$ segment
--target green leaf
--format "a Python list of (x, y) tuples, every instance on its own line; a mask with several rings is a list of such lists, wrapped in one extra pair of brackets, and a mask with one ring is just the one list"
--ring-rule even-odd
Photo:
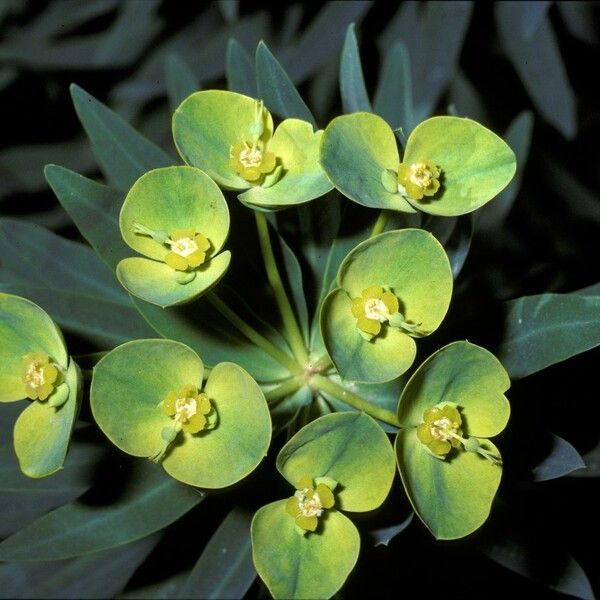
[(174, 52), (167, 57), (166, 66), (166, 83), (171, 111), (175, 111), (176, 109), (185, 98), (199, 89), (199, 84), (197, 78), (184, 59)]
[(13, 295), (0, 293), (0, 338), (2, 342), (0, 349), (0, 402), (10, 402), (26, 398), (26, 392), (22, 377), (22, 364), (24, 355), (34, 352), (42, 352), (62, 368), (67, 369), (69, 361), (62, 333), (49, 316), (38, 306), (29, 300)]
[(414, 517), (414, 512), (410, 511), (408, 517), (399, 524), (381, 528), (369, 531), (368, 535), (374, 546), (388, 546), (391, 541), (398, 535), (404, 531), (412, 522)]
[(257, 97), (258, 95), (254, 65), (250, 57), (244, 48), (237, 40), (232, 38), (228, 42), (226, 54), (226, 67), (227, 85), (229, 90), (252, 97)]
[[(191, 95), (178, 107), (173, 116), (173, 134), (175, 143), (181, 156), (187, 164), (200, 168), (220, 186), (226, 189), (243, 190), (248, 188), (252, 185), (236, 173), (230, 166), (230, 153), (232, 146), (242, 138), (249, 138), (249, 129), (254, 122), (256, 109), (256, 100), (234, 92), (215, 90), (206, 90)], [(266, 111), (264, 139), (270, 139), (273, 130), (272, 116)]]
[(503, 226), (513, 205), (519, 191), (530, 148), (533, 130), (534, 118), (531, 111), (522, 111), (510, 124), (504, 136), (507, 143), (515, 152), (517, 164), (517, 169), (514, 178), (492, 203), (488, 203), (475, 214), (477, 230), (486, 233), (496, 232)]
[(403, 159), (404, 163), (411, 164), (428, 159), (441, 169), (441, 189), (434, 197), (425, 196), (420, 200), (409, 200), (412, 205), (429, 214), (448, 216), (460, 215), (471, 212), (484, 205), (506, 187), (514, 175), (516, 168), (515, 155), (505, 142), (491, 131), (478, 123), (469, 119), (454, 117), (433, 117), (419, 124), (413, 131), (409, 137)]
[(465, 341), (451, 343), (436, 352), (420, 365), (406, 385), (401, 395), (398, 407), (398, 417), (403, 427), (416, 427), (422, 422), (424, 412), (440, 403), (445, 402), (456, 404), (465, 416), (466, 424), (466, 434), (486, 438), (495, 436), (505, 428), (510, 414), (510, 406), (504, 394), (510, 386), (510, 380), (502, 365), (495, 356), (483, 348)]
[[(138, 340), (118, 347), (103, 358), (95, 368), (91, 391), (91, 407), (97, 423), (110, 440), (122, 450), (135, 456), (154, 457), (165, 447), (162, 431), (175, 423), (161, 408), (166, 395), (187, 385), (202, 387), (203, 363), (194, 352), (182, 344), (168, 340)], [(221, 488), (235, 483), (250, 473), (263, 458), (270, 443), (271, 423), (264, 396), (258, 385), (243, 369), (232, 363), (221, 363), (213, 367), (204, 388), (213, 406), (217, 419), (215, 427), (195, 434), (182, 432), (172, 445), (167, 445), (162, 465), (169, 474), (183, 482), (202, 488)]]
[(342, 101), (342, 105), (344, 113), (360, 112), (371, 112), (371, 106), (366, 89), (355, 31), (355, 27), (352, 23), (347, 30), (340, 63), (340, 89)]
[(313, 391), (307, 386), (303, 386), (298, 390), (275, 404), (270, 403), (269, 407), (273, 424), (273, 433), (274, 435), (286, 428), (299, 413), (302, 408), (307, 406), (313, 401)]
[[(193, 167), (175, 166), (150, 171), (137, 180), (128, 193), (120, 213), (119, 224), (123, 238), (130, 247), (148, 258), (133, 257), (122, 260), (117, 267), (117, 276), (122, 285), (132, 294), (144, 300), (163, 307), (191, 301), (214, 286), (225, 273), (229, 265), (230, 252), (219, 253), (228, 237), (230, 219), (227, 204), (218, 186), (202, 171)], [(168, 236), (181, 229), (191, 229), (205, 236), (210, 244), (206, 260), (200, 267), (191, 270), (192, 280), (184, 284), (178, 281), (177, 276), (181, 275), (165, 263), (165, 258), (173, 251), (170, 246), (155, 239), (151, 235), (137, 232), (140, 226), (150, 232), (160, 232)]]
[(286, 500), (280, 500), (263, 507), (257, 512), (252, 522), (252, 542), (254, 563), (259, 575), (265, 583), (274, 598), (328, 598), (334, 595), (344, 582), (356, 563), (360, 547), (360, 537), (356, 528), (348, 518), (335, 510), (327, 511), (322, 525), (323, 529), (321, 533), (301, 535), (296, 531), (294, 520), (285, 510)]
[(319, 163), (319, 149), (323, 131), (313, 132), (312, 126), (305, 121), (294, 119), (287, 119), (278, 126), (268, 147), (275, 154), (283, 168), (283, 176), (271, 187), (253, 186), (247, 191), (239, 195), (239, 199), (247, 205), (267, 209), (279, 209), (309, 201), (324, 195), (331, 190), (332, 186)]
[(396, 139), (390, 127), (381, 117), (368, 113), (355, 113), (337, 117), (330, 122), (323, 134), (321, 149), (321, 164), (334, 186), (343, 194), (352, 200), (367, 207), (402, 211), (411, 213), (416, 211), (401, 195), (387, 191), (381, 180), (383, 171), (390, 170), (396, 172), (400, 163)]
[(445, 242), (444, 247), (448, 255), (452, 271), (453, 277), (456, 280), (462, 269), (465, 263), (471, 247), (471, 243), (474, 229), (473, 220), (474, 220), (473, 213), (458, 217), (449, 239)]
[[(499, 485), (502, 473), (502, 467), (489, 461), (475, 453), (460, 450), (449, 459), (442, 460), (432, 455), (417, 437), (416, 428), (402, 430), (398, 433), (395, 444), (398, 466), (405, 490), (416, 513), (437, 539), (455, 539), (463, 537), (478, 529), (488, 517), (493, 499)], [(486, 439), (485, 447), (497, 454), (497, 448)]]
[(330, 293), (324, 302), (321, 311), (321, 330), (327, 351), (343, 379), (364, 382), (379, 383), (392, 380), (406, 371), (414, 361), (416, 348), (413, 338), (403, 329), (384, 324), (381, 334), (368, 341), (363, 338), (352, 310), (352, 300), (361, 297), (363, 291), (372, 286), (388, 286), (398, 299), (404, 322), (414, 324), (418, 329), (418, 336), (428, 335), (438, 328), (448, 309), (452, 291), (452, 276), (448, 259), (442, 247), (432, 235), (418, 229), (405, 229), (386, 232), (359, 244), (344, 260), (338, 272), (338, 288)]
[(576, 470), (586, 468), (586, 465), (576, 449), (567, 441), (556, 435), (551, 434), (552, 443), (546, 455), (532, 470), (532, 479), (535, 481), (545, 481), (557, 478), (562, 477)]
[(119, 261), (130, 254), (118, 231), (118, 216), (123, 200), (123, 193), (87, 178), (79, 174), (59, 166), (50, 164), (45, 167), (44, 172), (47, 181), (61, 204), (74, 222), (81, 233), (92, 246), (98, 255), (113, 269)]
[[(74, 332), (105, 347), (138, 337), (148, 337), (152, 332), (135, 311), (128, 296), (118, 284), (112, 272), (101, 262), (90, 248), (82, 244), (61, 238), (43, 228), (21, 221), (0, 218), (0, 253), (3, 258), (0, 268), (1, 279), (0, 290), (27, 296), (44, 308), (65, 330)], [(21, 267), (24, 260), (30, 267), (26, 272)]]
[(159, 148), (140, 134), (118, 115), (79, 87), (74, 84), (71, 87), (71, 94), (78, 116), (92, 143), (96, 157), (109, 181), (118, 189), (125, 191), (142, 175), (148, 170), (173, 164), (173, 160)]
[[(21, 414), (15, 423), (14, 436), (14, 444), (20, 467), (24, 474), (34, 478), (45, 477), (54, 473), (63, 467), (71, 435), (80, 406), (83, 393), (83, 380), (80, 369), (72, 359), (65, 375), (65, 382), (61, 384), (46, 402), (34, 401)], [(49, 404), (53, 397), (62, 393), (67, 396), (57, 408)]]
[(308, 121), (316, 130), (317, 126), (313, 116), (284, 69), (270, 51), (262, 40), (257, 46), (256, 55), (256, 68), (257, 84), (259, 97), (263, 99), (267, 107), (282, 118), (295, 118)]
[(393, 130), (401, 129), (405, 139), (412, 130), (415, 121), (412, 92), (410, 61), (407, 49), (404, 43), (396, 42), (387, 52), (375, 94), (374, 105), (374, 112), (384, 118)]
[(562, 59), (555, 33), (547, 13), (541, 17), (537, 15), (532, 27), (524, 22), (535, 9), (536, 4), (530, 3), (524, 6), (518, 2), (507, 2), (494, 5), (495, 17), (501, 42), (509, 58), (534, 104), (544, 118), (567, 138), (573, 138), (577, 129), (575, 96), (569, 81), (568, 75)]
[(69, 558), (120, 546), (142, 538), (171, 524), (199, 503), (204, 497), (201, 493), (181, 484), (164, 474), (160, 468), (149, 463), (138, 463), (131, 471), (122, 469), (114, 475), (111, 484), (120, 493), (109, 504), (100, 505), (82, 500), (61, 507), (41, 517), (22, 530), (0, 543), (0, 560), (36, 561)]
[(522, 378), (595, 347), (600, 344), (600, 321), (598, 314), (600, 303), (600, 296), (584, 296), (573, 294), (546, 294), (522, 297), (507, 303), (507, 314), (505, 322), (505, 335), (499, 351), (500, 358), (512, 378)]
[(186, 581), (177, 590), (176, 598), (189, 599), (206, 599), (243, 598), (252, 584), (256, 576), (256, 572), (252, 561), (252, 552), (250, 532), (251, 519), (252, 515), (245, 509), (236, 507), (227, 515), (209, 541)]
[(234, 22), (238, 18), (239, 10), (239, 0), (219, 0), (218, 5), (221, 12), (224, 18), (228, 22)]
[(393, 450), (387, 436), (372, 418), (364, 413), (346, 412), (323, 416), (304, 427), (282, 448), (277, 458), (277, 467), (281, 474), (294, 486), (304, 477), (329, 477), (338, 482), (341, 488), (334, 490), (337, 508), (345, 511), (360, 512), (372, 510), (382, 505), (390, 490), (395, 471)]

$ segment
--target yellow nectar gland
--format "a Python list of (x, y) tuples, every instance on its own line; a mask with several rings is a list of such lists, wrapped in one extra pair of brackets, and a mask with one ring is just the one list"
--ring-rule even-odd
[(435, 407), (424, 412), (423, 421), (417, 428), (417, 436), (420, 441), (427, 446), (432, 453), (441, 456), (447, 455), (453, 447), (458, 449), (463, 441), (461, 428), (462, 420), (458, 410), (453, 405), (446, 405), (442, 407)]
[(276, 165), (276, 158), (274, 153), (266, 151), (262, 142), (258, 141), (251, 143), (244, 141), (240, 141), (230, 148), (230, 167), (242, 177), (248, 181), (253, 182), (257, 181), (264, 175), (273, 171)]
[(352, 313), (357, 320), (357, 327), (362, 331), (371, 335), (376, 335), (380, 333), (382, 323), (388, 322), (392, 315), (398, 312), (399, 308), (399, 302), (395, 295), (391, 292), (386, 290), (381, 286), (372, 286), (362, 291), (361, 297), (356, 298), (352, 300)]
[(419, 200), (426, 196), (434, 196), (438, 191), (440, 187), (439, 176), (440, 178), (440, 169), (430, 161), (424, 160), (412, 164), (400, 163), (398, 170), (398, 190), (402, 195), (414, 200)]
[(41, 352), (30, 353), (23, 357), (22, 362), (22, 380), (25, 385), (25, 393), (28, 398), (43, 401), (47, 399), (55, 389), (59, 372), (57, 368), (46, 354)]
[(170, 247), (170, 251), (165, 257), (166, 264), (177, 271), (186, 271), (190, 269), (195, 269), (204, 263), (206, 259), (206, 253), (210, 247), (210, 243), (206, 237), (192, 229), (180, 229), (172, 232), (164, 243)]
[(301, 479), (296, 486), (297, 490), (293, 496), (289, 498), (286, 504), (286, 512), (295, 519), (295, 523), (303, 532), (316, 530), (318, 523), (318, 518), (321, 517), (324, 509), (328, 509), (333, 507), (335, 503), (334, 495), (331, 488), (324, 483), (317, 483), (315, 490), (311, 477), (306, 476)]
[(163, 412), (173, 418), (176, 423), (177, 429), (181, 428), (185, 432), (193, 434), (205, 429), (208, 423), (207, 415), (213, 410), (211, 402), (207, 395), (199, 390), (195, 385), (191, 384), (185, 386), (179, 390), (170, 392), (165, 398), (162, 404)]

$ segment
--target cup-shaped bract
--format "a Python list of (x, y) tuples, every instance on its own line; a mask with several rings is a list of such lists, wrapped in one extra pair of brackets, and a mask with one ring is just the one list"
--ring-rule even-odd
[(68, 356), (63, 337), (59, 329), (45, 311), (31, 301), (13, 295), (0, 293), (0, 402), (10, 402), (28, 398), (33, 401), (18, 417), (14, 430), (14, 445), (21, 469), (26, 475), (36, 478), (51, 475), (61, 468), (65, 459), (71, 434), (80, 404), (81, 388), (81, 375), (78, 367)]
[(326, 129), (322, 140), (321, 163), (335, 187), (346, 196), (358, 203), (369, 207), (413, 212), (417, 209), (433, 215), (456, 216), (472, 212), (492, 199), (509, 184), (516, 170), (516, 159), (514, 153), (502, 139), (482, 125), (470, 119), (448, 116), (432, 117), (419, 124), (409, 136), (401, 163), (394, 134), (383, 119), (369, 113), (355, 113), (334, 119)]
[(229, 233), (229, 211), (221, 190), (207, 175), (198, 169), (184, 166), (174, 166), (149, 171), (136, 181), (126, 196), (120, 215), (120, 227), (124, 242), (144, 256), (126, 258), (120, 261), (116, 270), (118, 279), (128, 292), (150, 303), (164, 307), (190, 302), (211, 289), (226, 274), (231, 257), (230, 251), (221, 251)]
[(275, 210), (309, 201), (327, 193), (332, 187), (319, 162), (319, 150), (322, 131), (314, 132), (310, 123), (297, 119), (285, 119), (273, 133), (273, 118), (260, 101), (235, 92), (208, 90), (194, 93), (183, 101), (173, 115), (173, 136), (180, 154), (186, 163), (204, 170), (223, 188), (245, 192), (238, 197), (249, 206), (264, 210)]
[(363, 242), (351, 251), (341, 264), (337, 277), (338, 287), (326, 297), (321, 310), (321, 329), (326, 350), (343, 379), (364, 382), (379, 383), (392, 380), (404, 373), (414, 362), (416, 351), (414, 338), (428, 335), (439, 327), (449, 307), (453, 284), (451, 269), (446, 253), (440, 243), (429, 233), (419, 229), (403, 229), (384, 233)]
[(104, 357), (95, 367), (90, 396), (93, 415), (101, 429), (114, 444), (126, 453), (159, 461), (171, 476), (185, 483), (206, 489), (224, 488), (239, 481), (255, 469), (267, 452), (271, 436), (271, 420), (262, 390), (247, 372), (233, 363), (220, 363), (212, 369), (207, 381), (203, 384), (203, 363), (196, 353), (184, 344), (168, 340), (136, 340), (119, 346)]
[[(500, 362), (487, 350), (465, 341), (451, 343), (430, 356), (414, 373), (401, 394), (398, 409), (398, 415), (402, 428), (398, 434), (395, 445), (398, 466), (405, 489), (415, 511), (437, 539), (453, 539), (463, 537), (476, 530), (487, 518), (502, 475), (502, 470), (499, 452), (488, 438), (498, 435), (506, 426), (510, 412), (510, 406), (504, 394), (510, 385), (509, 377)], [(445, 454), (438, 456), (431, 450), (430, 438), (459, 442)], [(454, 430), (448, 428), (446, 413), (458, 415)], [(441, 419), (432, 422), (429, 417), (433, 409), (438, 409)], [(425, 422), (428, 432), (419, 431)]]
[(300, 430), (281, 450), (277, 459), (277, 468), (296, 490), (293, 497), (264, 506), (256, 514), (252, 523), (253, 559), (258, 572), (275, 598), (329, 598), (341, 587), (355, 564), (360, 550), (360, 538), (355, 526), (340, 510), (358, 512), (373, 510), (381, 505), (389, 493), (395, 473), (395, 461), (392, 447), (386, 435), (372, 418), (363, 413), (345, 412), (323, 416)]

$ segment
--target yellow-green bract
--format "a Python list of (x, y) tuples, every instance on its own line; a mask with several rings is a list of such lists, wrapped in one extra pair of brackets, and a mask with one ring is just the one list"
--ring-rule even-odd
[(487, 438), (498, 435), (505, 427), (509, 417), (510, 407), (504, 393), (510, 386), (508, 375), (498, 360), (485, 349), (465, 341), (452, 343), (436, 352), (417, 369), (402, 392), (398, 408), (398, 417), (402, 428), (398, 434), (395, 445), (399, 469), (405, 489), (416, 513), (437, 539), (453, 539), (463, 537), (479, 528), (489, 515), (491, 504), (500, 482), (502, 471), (501, 465), (486, 459), (474, 449), (455, 448), (443, 459), (433, 456), (417, 436), (417, 427), (423, 420), (424, 412), (437, 405), (448, 403), (458, 408), (463, 419), (464, 436), (482, 440), (481, 445), (490, 453), (499, 457), (498, 449)]
[(413, 130), (408, 139), (402, 162), (409, 165), (427, 161), (441, 169), (440, 188), (436, 194), (416, 200), (400, 193), (396, 187), (384, 184), (382, 178), (391, 177), (392, 183), (401, 163), (396, 140), (393, 131), (383, 119), (374, 114), (361, 112), (334, 118), (324, 132), (321, 149), (321, 164), (335, 187), (353, 201), (368, 207), (409, 212), (422, 211), (433, 215), (456, 216), (471, 212), (484, 205), (508, 185), (516, 170), (515, 155), (505, 142), (490, 130), (470, 119), (446, 116), (433, 117), (422, 122)]
[(387, 436), (372, 418), (363, 413), (345, 412), (323, 416), (300, 430), (281, 450), (277, 459), (277, 468), (294, 488), (304, 479), (325, 480), (334, 491), (334, 507), (321, 511), (317, 528), (314, 532), (299, 532), (294, 519), (286, 510), (287, 500), (277, 501), (261, 508), (256, 514), (252, 523), (253, 559), (258, 572), (275, 598), (327, 598), (333, 595), (343, 584), (356, 562), (360, 547), (360, 538), (355, 525), (339, 511), (361, 512), (376, 509), (387, 497), (393, 481), (395, 468), (393, 450)]
[[(54, 322), (39, 306), (21, 297), (2, 293), (0, 299), (0, 402), (10, 402), (24, 399), (28, 396), (23, 369), (28, 356), (41, 355), (54, 366), (58, 374), (50, 394), (46, 397), (35, 400), (23, 411), (15, 423), (14, 434), (14, 446), (22, 472), (31, 477), (44, 477), (58, 471), (62, 466), (65, 459), (71, 434), (79, 408), (81, 392), (81, 374), (75, 362), (69, 359), (62, 334)], [(43, 375), (33, 373), (39, 378), (43, 379)], [(44, 383), (39, 379), (36, 384)]]
[[(95, 420), (110, 440), (123, 451), (138, 457), (159, 458), (166, 471), (177, 480), (205, 489), (221, 488), (234, 484), (254, 470), (267, 452), (271, 436), (271, 422), (268, 408), (261, 389), (245, 370), (235, 364), (226, 362), (215, 365), (203, 386), (203, 363), (196, 353), (182, 343), (167, 340), (136, 340), (119, 346), (104, 357), (95, 367), (90, 396), (91, 407)], [(176, 421), (165, 412), (163, 403), (169, 394), (186, 386), (194, 386), (208, 396), (216, 417), (212, 428), (193, 434), (180, 430), (172, 432)], [(170, 439), (164, 436), (170, 433), (174, 436)]]

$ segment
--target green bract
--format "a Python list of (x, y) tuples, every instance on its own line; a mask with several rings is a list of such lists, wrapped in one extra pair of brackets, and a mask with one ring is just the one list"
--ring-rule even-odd
[[(277, 467), (284, 477), (298, 490), (292, 498), (267, 505), (257, 512), (252, 523), (253, 558), (257, 571), (275, 598), (326, 598), (332, 596), (342, 585), (356, 562), (360, 546), (360, 538), (354, 525), (339, 510), (358, 512), (373, 510), (382, 504), (390, 490), (395, 471), (393, 451), (386, 435), (372, 418), (363, 413), (347, 412), (323, 416), (300, 430), (281, 450), (277, 459)], [(291, 509), (295, 507), (299, 513), (295, 520)]]
[(238, 197), (246, 204), (267, 210), (276, 209), (305, 202), (324, 195), (333, 188), (319, 164), (319, 149), (322, 131), (314, 132), (310, 123), (297, 119), (285, 119), (273, 133), (272, 117), (259, 101), (234, 92), (210, 90), (193, 93), (179, 106), (173, 117), (173, 133), (176, 145), (186, 163), (200, 168), (210, 175), (221, 187), (238, 191), (249, 190)]
[[(321, 330), (327, 351), (343, 379), (367, 382), (383, 382), (392, 380), (406, 371), (414, 361), (416, 350), (414, 338), (428, 335), (437, 329), (447, 312), (452, 292), (452, 274), (446, 253), (437, 240), (429, 233), (415, 228), (384, 233), (359, 244), (342, 262), (337, 277), (338, 287), (327, 296), (321, 309)], [(376, 326), (367, 332), (370, 323)], [(388, 298), (396, 298), (392, 304)]]
[(28, 398), (34, 401), (21, 413), (14, 426), (14, 445), (22, 472), (31, 477), (43, 477), (56, 472), (61, 468), (65, 459), (71, 434), (80, 403), (81, 387), (80, 372), (75, 362), (69, 359), (61, 332), (49, 316), (37, 305), (22, 297), (0, 293), (0, 402), (10, 402)]
[[(222, 488), (237, 482), (253, 471), (266, 453), (271, 438), (271, 421), (263, 393), (256, 382), (240, 367), (232, 363), (221, 363), (215, 366), (203, 387), (203, 363), (196, 353), (183, 344), (168, 340), (138, 340), (121, 345), (104, 357), (95, 367), (90, 396), (92, 411), (97, 422), (109, 439), (123, 451), (136, 456), (159, 460), (170, 475), (183, 482), (202, 488)], [(196, 415), (206, 418), (199, 430), (193, 419)], [(188, 393), (192, 387), (197, 393)]]
[(123, 238), (129, 246), (148, 258), (134, 257), (123, 259), (117, 266), (117, 276), (122, 285), (132, 294), (153, 304), (165, 307), (189, 302), (212, 288), (223, 277), (229, 266), (231, 255), (229, 251), (220, 252), (227, 238), (229, 229), (229, 213), (227, 204), (219, 188), (205, 173), (196, 168), (177, 166), (152, 170), (138, 179), (127, 194), (120, 215), (119, 224)]
[(369, 207), (413, 212), (417, 209), (430, 214), (448, 216), (462, 215), (476, 210), (497, 195), (511, 181), (516, 169), (516, 160), (513, 152), (501, 138), (480, 124), (470, 119), (446, 116), (427, 119), (415, 128), (409, 136), (401, 164), (394, 132), (384, 120), (370, 113), (354, 113), (335, 118), (324, 131), (321, 152), (321, 163), (336, 188), (355, 202)]
[[(504, 393), (510, 386), (508, 375), (498, 360), (485, 349), (467, 342), (455, 342), (441, 349), (424, 362), (413, 375), (404, 389), (399, 401), (398, 416), (402, 429), (397, 435), (396, 444), (397, 462), (404, 486), (416, 513), (438, 539), (452, 539), (465, 536), (480, 527), (487, 517), (502, 474), (498, 450), (488, 439), (500, 433), (509, 419), (510, 407)], [(444, 456), (436, 456), (419, 437), (419, 427), (424, 421), (431, 425), (430, 412), (435, 407), (453, 409), (447, 413), (458, 412), (462, 421), (461, 441)]]

